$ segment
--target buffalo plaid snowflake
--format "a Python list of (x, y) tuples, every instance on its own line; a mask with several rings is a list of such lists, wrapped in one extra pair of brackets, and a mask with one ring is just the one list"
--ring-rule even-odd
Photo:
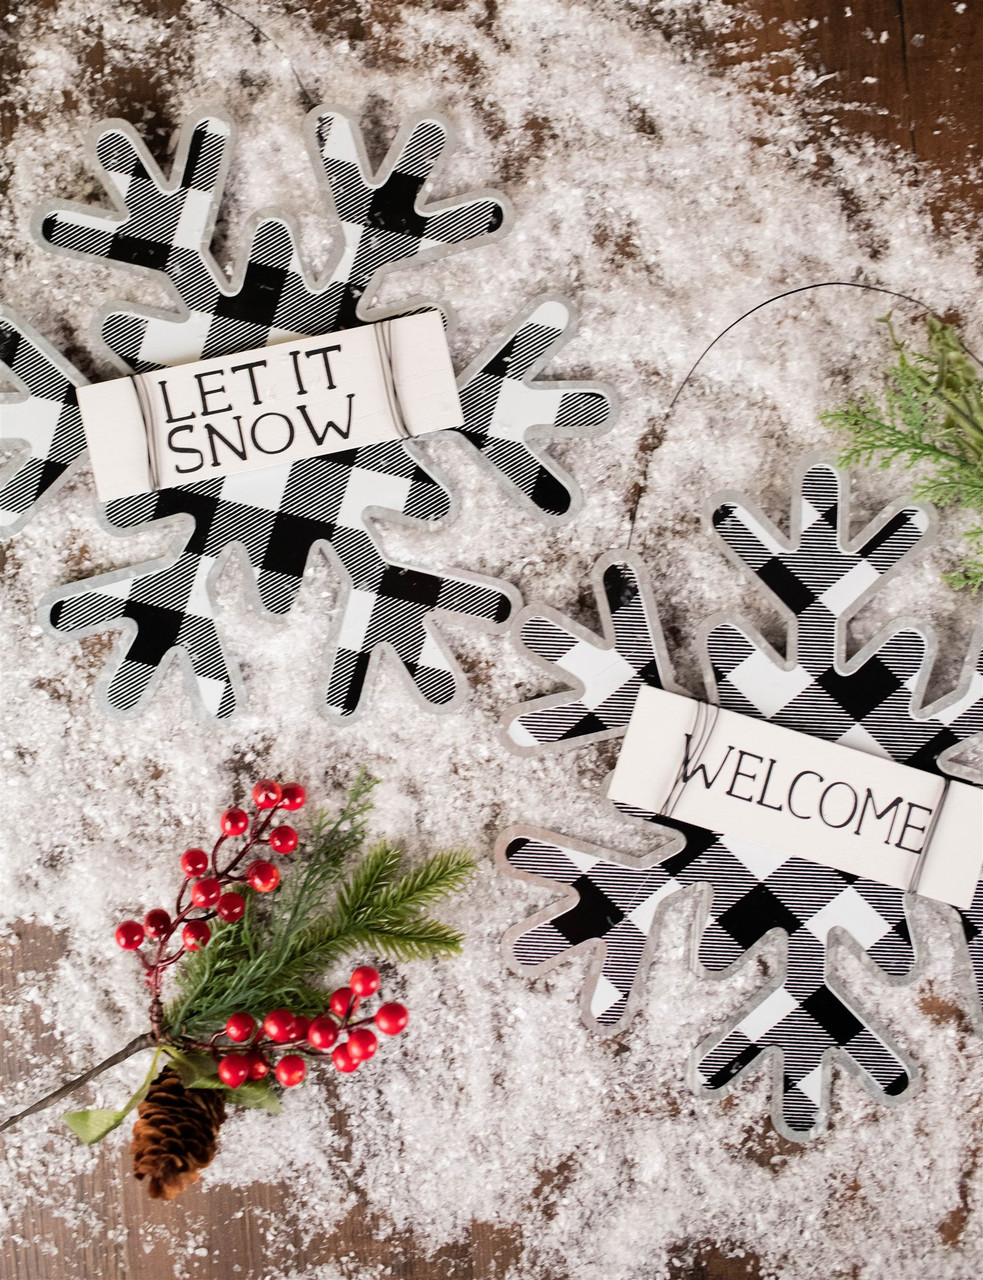
[[(540, 830), (513, 832), (501, 842), (499, 856), (511, 873), (572, 889), (575, 894), (511, 931), (505, 943), (515, 965), (533, 972), (560, 962), (575, 948), (593, 949), (598, 957), (585, 991), (585, 1017), (602, 1031), (622, 1021), (638, 990), (656, 909), (676, 890), (699, 883), (710, 888), (709, 914), (699, 941), (698, 958), (710, 973), (724, 973), (774, 928), (787, 936), (787, 954), (781, 978), (723, 1033), (712, 1036), (696, 1051), (696, 1075), (705, 1088), (719, 1090), (765, 1054), (774, 1058), (776, 1123), (795, 1137), (820, 1128), (828, 1112), (830, 1054), (837, 1050), (874, 1090), (893, 1097), (906, 1089), (910, 1072), (898, 1054), (873, 1028), (861, 1002), (839, 988), (829, 969), (829, 952), (839, 930), (850, 935), (893, 979), (907, 976), (915, 959), (901, 890), (625, 806), (625, 813), (676, 831), (678, 850), (645, 867)], [(925, 513), (914, 507), (891, 509), (850, 542), (845, 478), (829, 465), (813, 465), (803, 474), (788, 540), (741, 500), (725, 496), (715, 511), (713, 525), (738, 563), (749, 568), (787, 614), (789, 628), (785, 659), (742, 623), (728, 620), (711, 627), (706, 639), (709, 693), (722, 706), (926, 769), (972, 775), (950, 758), (983, 730), (983, 654), (975, 649), (958, 690), (926, 707), (922, 701), (930, 670), (929, 641), (919, 627), (903, 626), (846, 660), (846, 621), (920, 543), (929, 526)], [(624, 733), (641, 683), (673, 688), (668, 658), (642, 568), (636, 561), (608, 556), (598, 565), (597, 599), (605, 630), (603, 642), (554, 613), (527, 611), (519, 626), (523, 643), (539, 662), (575, 680), (574, 692), (554, 694), (515, 709), (508, 731), (517, 750), (555, 749)], [(983, 884), (970, 911), (958, 912), (983, 1001)]]
[(74, 389), (86, 380), (41, 337), (7, 308), (0, 306), (0, 376), (11, 378), (20, 389), (0, 397), (0, 443), (14, 451), (16, 456), (0, 475), (0, 533), (7, 537), (15, 533), (31, 518), (41, 501), (54, 492), (76, 468), (86, 446)]
[[(328, 550), (346, 578), (324, 704), (335, 715), (348, 718), (358, 710), (373, 660), (384, 649), (396, 655), (425, 705), (448, 706), (459, 696), (459, 673), (432, 625), (443, 614), (466, 616), (492, 626), (505, 622), (517, 597), (510, 587), (471, 575), (437, 574), (395, 562), (385, 554), (370, 517), (384, 511), (412, 521), (436, 522), (450, 510), (450, 495), (405, 441), (394, 441), (242, 475), (128, 497), (105, 504), (107, 526), (116, 532), (172, 519), (186, 540), (164, 559), (57, 589), (44, 604), (57, 633), (78, 636), (113, 626), (123, 635), (103, 693), (110, 710), (124, 714), (141, 710), (173, 657), (182, 657), (205, 709), (219, 719), (232, 714), (241, 699), (238, 678), (215, 620), (214, 582), (232, 548), (247, 558), (260, 607), (279, 616), (291, 609), (313, 550)], [(421, 119), (404, 129), (378, 175), (372, 176), (357, 126), (339, 112), (325, 111), (310, 118), (310, 150), (323, 195), (336, 218), (335, 258), (323, 279), (311, 279), (300, 259), (289, 223), (278, 216), (260, 220), (241, 268), (229, 280), (208, 251), (231, 153), (232, 126), (215, 116), (191, 121), (181, 137), (170, 182), (163, 177), (133, 129), (116, 123), (97, 132), (94, 157), (116, 212), (58, 203), (46, 210), (40, 222), (42, 240), (56, 250), (163, 275), (178, 303), (175, 311), (111, 311), (102, 322), (101, 339), (125, 370), (144, 371), (379, 319), (365, 308), (381, 272), (478, 243), (503, 227), (504, 207), (490, 195), (426, 205), (431, 178), (447, 139), (440, 120)], [(542, 384), (529, 381), (570, 329), (570, 309), (553, 297), (533, 304), (458, 380), (466, 421), (459, 433), (507, 484), (548, 519), (572, 513), (576, 491), (549, 459), (526, 442), (526, 436), (592, 434), (605, 429), (611, 410), (605, 390), (593, 384)]]

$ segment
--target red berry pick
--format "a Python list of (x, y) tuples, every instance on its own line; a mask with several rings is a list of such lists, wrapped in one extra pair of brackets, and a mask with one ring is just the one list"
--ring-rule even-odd
[(243, 1043), (252, 1037), (256, 1029), (256, 1022), (248, 1013), (239, 1012), (230, 1016), (226, 1024), (225, 1031), (226, 1036), (235, 1043)]
[(184, 946), (187, 950), (196, 951), (206, 946), (212, 933), (204, 920), (192, 920), (185, 924), (182, 931), (182, 939)]
[(299, 810), (304, 806), (306, 799), (306, 793), (304, 787), (296, 783), (289, 783), (282, 786), (281, 808), (291, 812)]
[(408, 1010), (401, 1004), (393, 1002), (381, 1006), (377, 1011), (374, 1018), (375, 1024), (385, 1035), (397, 1035), (405, 1029), (408, 1021)]
[(272, 1010), (264, 1019), (263, 1030), (268, 1038), (276, 1043), (285, 1043), (297, 1038), (297, 1021), (294, 1015), (286, 1008)]
[(128, 920), (121, 923), (115, 931), (116, 942), (123, 950), (137, 950), (145, 940), (145, 928), (140, 922), (133, 920)]
[(229, 892), (222, 893), (216, 904), (216, 913), (221, 920), (227, 923), (234, 923), (241, 918), (245, 910), (245, 900), (238, 892)]
[(350, 987), (341, 987), (331, 995), (329, 1004), (332, 1012), (338, 1017), (343, 1019), (355, 1012), (359, 1002), (359, 998)]
[(290, 854), (296, 849), (298, 842), (297, 832), (291, 827), (287, 825), (282, 825), (273, 829), (269, 835), (269, 843), (272, 850), (277, 853), (283, 855)]
[(311, 1022), (307, 1035), (308, 1042), (316, 1049), (326, 1051), (334, 1045), (338, 1038), (338, 1027), (335, 1021), (327, 1015), (322, 1015)]
[(261, 893), (269, 892), (275, 889), (279, 883), (280, 874), (275, 865), (265, 860), (257, 860), (249, 864), (245, 872), (247, 881), (254, 890)]
[(338, 1044), (332, 1051), (332, 1059), (337, 1070), (343, 1073), (349, 1073), (355, 1071), (359, 1064), (351, 1055), (347, 1044)]
[(191, 898), (194, 905), (201, 908), (211, 908), (217, 903), (221, 895), (221, 885), (219, 879), (212, 877), (207, 877), (196, 880), (191, 889)]
[(229, 1054), (222, 1058), (218, 1065), (218, 1074), (223, 1084), (232, 1089), (238, 1089), (250, 1075), (250, 1060), (248, 1056), (240, 1054)]
[(282, 793), (280, 784), (273, 780), (267, 779), (262, 779), (253, 786), (252, 793), (253, 802), (259, 810), (265, 810), (273, 808), (280, 802)]
[(203, 875), (208, 868), (209, 858), (205, 850), (198, 848), (189, 848), (181, 857), (180, 862), (183, 873), (188, 878), (193, 878)]
[(348, 1035), (347, 1046), (349, 1055), (358, 1062), (366, 1061), (374, 1055), (378, 1046), (378, 1041), (372, 1031), (365, 1027), (357, 1027)]
[(377, 970), (368, 966), (361, 966), (352, 973), (350, 983), (351, 990), (355, 992), (359, 997), (365, 998), (375, 994), (380, 984), (380, 976)]
[(161, 908), (156, 908), (149, 911), (144, 918), (144, 928), (148, 936), (154, 939), (161, 939), (169, 933), (171, 926), (171, 918), (168, 912)]
[(220, 824), (223, 834), (227, 836), (236, 837), (245, 833), (249, 825), (249, 818), (247, 813), (239, 808), (230, 808), (221, 815)]
[(298, 1085), (304, 1080), (306, 1073), (306, 1063), (300, 1055), (290, 1054), (281, 1058), (274, 1070), (279, 1083), (285, 1087), (293, 1087)]

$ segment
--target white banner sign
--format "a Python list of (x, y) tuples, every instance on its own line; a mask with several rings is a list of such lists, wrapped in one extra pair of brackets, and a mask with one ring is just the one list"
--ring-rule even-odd
[(970, 907), (983, 864), (983, 790), (652, 687), (641, 688), (609, 789), (609, 798), (785, 853), (963, 907)]
[(440, 313), (429, 311), (346, 330), (80, 387), (78, 398), (99, 497), (102, 501), (342, 451), (382, 441), (460, 427), (463, 416)]

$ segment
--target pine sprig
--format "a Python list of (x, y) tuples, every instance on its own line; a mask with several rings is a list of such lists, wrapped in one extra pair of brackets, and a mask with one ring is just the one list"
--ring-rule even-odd
[[(848, 435), (850, 442), (840, 457), (843, 465), (874, 464), (885, 467), (900, 460), (906, 468), (925, 467), (929, 473), (915, 485), (915, 495), (929, 500), (941, 507), (954, 506), (983, 514), (983, 380), (952, 326), (930, 316), (927, 321), (928, 352), (909, 351), (895, 334), (889, 314), (880, 321), (887, 325), (896, 361), (886, 372), (881, 396), (868, 392), (838, 409), (822, 414), (823, 422)], [(983, 584), (983, 521), (965, 533), (963, 562), (944, 578), (954, 587), (977, 591)]]
[(165, 1013), (165, 1027), (173, 1033), (200, 1039), (223, 1025), (232, 1012), (245, 1011), (260, 1017), (271, 1008), (283, 1006), (308, 1017), (323, 1011), (326, 996), (319, 984), (330, 967), (348, 953), (371, 951), (399, 961), (453, 954), (460, 950), (463, 935), (428, 915), (430, 909), (464, 886), (475, 870), (471, 856), (464, 851), (440, 852), (404, 871), (402, 853), (384, 841), (363, 851), (374, 782), (363, 773), (356, 781), (340, 813), (334, 818), (318, 814), (305, 851), (293, 856), (304, 861), (293, 869), (272, 901), (248, 897), (246, 911), (239, 922), (215, 927), (208, 946), (188, 956), (178, 975), (178, 996)]

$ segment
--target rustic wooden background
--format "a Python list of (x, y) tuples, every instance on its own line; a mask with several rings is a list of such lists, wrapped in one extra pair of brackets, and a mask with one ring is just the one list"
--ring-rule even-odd
[[(753, 87), (787, 95), (787, 107), (808, 117), (820, 153), (835, 143), (836, 129), (863, 132), (912, 154), (926, 171), (935, 169), (944, 180), (931, 205), (941, 229), (948, 218), (978, 218), (983, 208), (983, 2), (968, 0), (962, 13), (945, 0), (817, 0), (742, 0), (735, 4), (736, 28), (723, 37), (707, 32), (696, 15), (663, 21), (666, 37), (701, 47), (711, 66), (722, 70), (740, 63)], [(8, 1240), (0, 1246), (0, 1280), (57, 1280), (62, 1273), (51, 1246), (95, 1280), (172, 1280), (175, 1266), (166, 1242), (147, 1253), (135, 1227), (166, 1226), (176, 1239), (192, 1233), (208, 1253), (184, 1259), (186, 1275), (260, 1280), (265, 1276), (264, 1237), (268, 1215), (279, 1217), (284, 1195), (276, 1186), (194, 1188), (171, 1206), (152, 1202), (131, 1178), (117, 1179), (118, 1150), (107, 1150), (91, 1177), (78, 1185), (78, 1201), (105, 1205), (107, 1228), (99, 1243), (81, 1252), (68, 1227), (49, 1219), (40, 1207), (25, 1218), (15, 1234), (25, 1241), (44, 1239), (47, 1249)], [(428, 1257), (418, 1250), (410, 1233), (389, 1234), (359, 1206), (304, 1247), (297, 1243), (296, 1273), (304, 1276), (324, 1260), (345, 1258), (344, 1273), (357, 1277), (374, 1264), (388, 1264), (393, 1280), (499, 1280), (520, 1257), (523, 1223), (512, 1229), (475, 1221), (466, 1241)], [(669, 1263), (680, 1280), (760, 1280), (760, 1263), (751, 1255), (732, 1256), (725, 1243), (693, 1239)], [(46, 970), (58, 953), (57, 935), (26, 925), (0, 947), (0, 986), (10, 989), (19, 970)], [(159, 108), (162, 68), (134, 66), (126, 83), (117, 83), (118, 101), (105, 104), (107, 114), (144, 116), (168, 131), (174, 125)], [(348, 22), (347, 38), (358, 40), (353, 4), (316, 0), (310, 7), (328, 24)], [(27, 1064), (0, 1027), (0, 1078), (22, 1076)], [(16, 52), (0, 31), (0, 83), (8, 89), (17, 75)], [(145, 11), (171, 18), (180, 12), (183, 0), (147, 0)], [(0, 114), (0, 140), (9, 139), (17, 124), (12, 113)], [(807, 93), (800, 87), (803, 68), (825, 79)], [(11, 5), (44, 7), (43, 0), (0, 0), (0, 15)], [(46, 1033), (38, 1020), (32, 1028), (35, 1049), (45, 1046)], [(291, 0), (274, 0), (273, 7), (290, 8)], [(435, 0), (435, 7), (453, 7), (453, 0)], [(94, 47), (86, 57), (97, 62), (101, 53)]]

